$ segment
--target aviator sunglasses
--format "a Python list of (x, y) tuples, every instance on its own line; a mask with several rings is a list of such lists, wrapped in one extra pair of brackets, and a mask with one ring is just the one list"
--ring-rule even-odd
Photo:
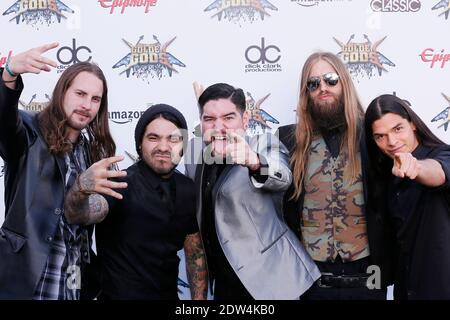
[(323, 76), (318, 76), (310, 77), (307, 81), (306, 85), (307, 89), (311, 92), (315, 91), (319, 86), (322, 78), (327, 85), (331, 87), (336, 85), (337, 84), (339, 79), (339, 75), (333, 72), (328, 73), (321, 75)]

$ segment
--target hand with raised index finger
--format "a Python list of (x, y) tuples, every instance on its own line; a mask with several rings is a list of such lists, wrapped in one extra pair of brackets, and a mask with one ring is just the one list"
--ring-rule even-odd
[(402, 178), (407, 177), (412, 180), (416, 178), (419, 174), (420, 166), (416, 158), (410, 153), (396, 153), (394, 156), (394, 164), (392, 170), (392, 174), (398, 177)]
[(119, 171), (111, 169), (116, 163), (124, 160), (124, 156), (115, 156), (113, 157), (103, 159), (93, 164), (83, 173), (78, 177), (79, 187), (80, 191), (86, 193), (98, 193), (114, 197), (118, 199), (123, 199), (122, 195), (113, 189), (120, 189), (127, 188), (127, 182), (117, 182), (109, 180), (109, 178), (125, 177), (128, 173), (125, 171)]
[(247, 167), (253, 171), (257, 170), (260, 166), (260, 162), (258, 156), (250, 147), (244, 137), (236, 132), (228, 132), (227, 136), (230, 142), (228, 144), (226, 148), (226, 153), (228, 157), (232, 159), (233, 163), (242, 165)]
[(59, 45), (56, 41), (36, 48), (31, 49), (13, 56), (8, 60), (8, 66), (10, 71), (17, 75), (27, 73), (32, 73), (39, 74), (42, 70), (47, 72), (51, 71), (51, 67), (56, 67), (57, 63), (54, 61), (43, 56), (43, 54), (50, 50), (55, 48)]

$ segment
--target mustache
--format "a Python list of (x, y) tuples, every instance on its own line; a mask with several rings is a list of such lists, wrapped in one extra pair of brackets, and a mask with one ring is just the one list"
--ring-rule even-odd
[(163, 156), (167, 156), (171, 157), (171, 152), (167, 151), (168, 152), (158, 151), (160, 150), (156, 150), (152, 152), (151, 155), (154, 156), (158, 155)]
[(86, 117), (90, 117), (90, 113), (82, 111), (83, 110), (74, 110), (74, 112), (72, 113), (76, 113), (82, 115)]

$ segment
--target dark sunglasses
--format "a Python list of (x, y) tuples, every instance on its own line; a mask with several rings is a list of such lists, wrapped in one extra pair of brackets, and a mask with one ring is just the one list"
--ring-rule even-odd
[(339, 75), (333, 72), (328, 73), (321, 75), (323, 76), (318, 76), (310, 77), (307, 81), (306, 85), (307, 89), (311, 92), (315, 91), (319, 86), (322, 78), (328, 86), (334, 86), (338, 83), (339, 77)]

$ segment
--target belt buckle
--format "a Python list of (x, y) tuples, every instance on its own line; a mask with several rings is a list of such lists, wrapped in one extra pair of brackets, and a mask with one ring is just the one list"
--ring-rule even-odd
[[(316, 282), (318, 286), (318, 287), (323, 288), (331, 288), (334, 286), (330, 286), (328, 285), (322, 284), (321, 277), (316, 281)], [(333, 276), (333, 273), (321, 273), (321, 275), (332, 276)]]

